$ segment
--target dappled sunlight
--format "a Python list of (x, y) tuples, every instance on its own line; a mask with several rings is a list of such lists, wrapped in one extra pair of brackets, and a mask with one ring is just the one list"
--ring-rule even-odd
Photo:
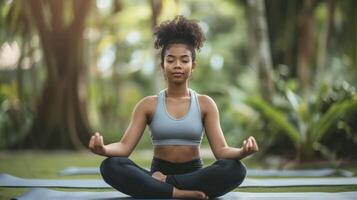
[[(88, 150), (92, 135), (97, 131), (103, 138), (103, 146), (120, 141), (133, 119), (137, 106), (144, 101), (147, 107), (154, 105), (153, 98), (172, 83), (179, 84), (183, 76), (189, 87), (204, 97), (209, 96), (217, 106), (219, 117), (219, 124), (227, 143), (230, 147), (243, 148), (245, 139), (253, 135), (260, 150), (253, 156), (248, 156), (242, 160), (249, 168), (277, 173), (272, 178), (290, 170), (336, 170), (327, 178), (334, 178), (348, 174), (355, 179), (357, 171), (357, 123), (357, 67), (356, 0), (336, 1), (297, 0), (285, 1), (263, 1), (255, 0), (233, 1), (209, 0), (203, 1), (189, 0), (185, 1), (169, 0), (148, 1), (136, 0), (79, 0), (57, 1), (35, 0), (20, 1), (6, 0), (0, 3), (0, 172), (24, 178), (44, 178), (65, 179), (57, 173), (67, 167), (95, 167), (96, 173), (104, 157), (95, 155)], [(172, 73), (175, 81), (170, 82), (165, 51), (161, 56), (161, 46), (155, 50), (154, 41), (158, 25), (179, 15), (194, 20), (206, 39), (202, 48), (197, 48), (188, 41), (194, 37), (183, 38), (186, 42), (171, 40), (164, 45), (180, 44), (189, 59), (175, 67), (189, 66), (186, 74), (182, 68)], [(147, 126), (142, 131), (134, 150), (130, 157), (143, 167), (150, 168), (154, 150), (151, 129)], [(236, 191), (267, 192), (271, 189), (280, 192), (338, 192), (355, 190), (350, 186), (303, 187), (286, 188), (241, 188)], [(200, 154), (206, 167), (215, 162), (209, 135), (204, 129)], [(180, 104), (193, 96), (172, 99), (172, 94), (165, 93), (166, 101), (174, 101), (172, 110), (182, 115), (184, 106)], [(0, 198), (11, 198), (23, 194), (24, 190), (0, 188)], [(150, 123), (156, 111), (147, 109), (141, 123)], [(204, 115), (207, 111), (199, 107), (204, 128), (209, 126)], [(81, 176), (77, 175), (71, 178), (101, 178), (98, 174)], [(190, 27), (183, 30), (175, 30), (188, 34)], [(193, 51), (197, 54), (193, 65), (192, 60)], [(298, 178), (293, 175), (286, 178)]]
[(18, 45), (16, 41), (15, 41), (11, 43), (5, 42), (0, 48), (0, 70), (6, 70), (4, 69), (10, 70), (14, 70), (16, 67), (16, 65), (20, 57), (20, 53), (21, 53)]
[[(49, 32), (42, 30), (41, 19), (34, 18), (31, 13), (22, 13), (22, 3), (6, 1), (3, 9), (8, 18), (13, 17), (10, 11), (16, 8), (21, 19), (32, 18), (41, 24), (36, 25), (29, 21), (15, 22), (2, 24), (2, 41), (0, 53), (0, 77), (3, 82), (0, 88), (3, 112), (0, 125), (2, 132), (15, 132), (8, 127), (17, 127), (14, 116), (23, 117), (30, 116), (35, 117), (37, 112), (50, 113), (54, 106), (36, 108), (43, 96), (44, 90), (51, 81), (68, 78), (69, 75), (61, 76), (66, 65), (70, 71), (81, 65), (78, 83), (73, 82), (71, 86), (78, 84), (79, 91), (75, 92), (80, 98), (83, 126), (102, 131), (114, 139), (119, 139), (129, 122), (132, 109), (140, 98), (157, 93), (165, 84), (160, 65), (158, 52), (153, 48), (152, 23), (162, 22), (178, 14), (182, 14), (197, 19), (198, 24), (207, 36), (207, 42), (198, 53), (197, 66), (191, 78), (192, 87), (203, 94), (208, 94), (215, 100), (220, 110), (222, 127), (224, 132), (234, 145), (240, 145), (242, 137), (253, 133), (260, 142), (267, 141), (262, 144), (263, 152), (288, 158), (294, 158), (302, 151), (309, 151), (315, 159), (349, 159), (353, 156), (348, 149), (356, 147), (356, 127), (350, 123), (354, 120), (355, 73), (353, 69), (354, 59), (344, 48), (343, 43), (335, 50), (324, 51), (323, 46), (330, 45), (331, 41), (341, 40), (339, 34), (329, 36), (327, 26), (338, 31), (349, 28), (343, 24), (349, 14), (342, 14), (348, 3), (317, 3), (314, 16), (304, 16), (306, 21), (316, 17), (318, 27), (326, 27), (315, 33), (300, 33), (297, 29), (310, 24), (299, 24), (291, 14), (282, 19), (272, 14), (280, 9), (268, 4), (265, 12), (266, 20), (263, 25), (258, 21), (263, 19), (258, 13), (260, 8), (254, 9), (254, 2), (242, 3), (208, 1), (204, 3), (192, 1), (184, 2), (168, 1), (162, 2), (158, 15), (151, 15), (152, 4), (139, 4), (135, 1), (98, 1), (82, 4), (91, 7), (83, 21), (83, 42), (71, 45), (79, 45), (78, 64), (72, 65), (63, 61), (69, 61), (63, 46), (64, 38), (45, 36), (58, 30), (47, 27)], [(34, 3), (32, 9), (45, 9), (43, 23), (50, 23), (54, 20), (63, 20), (66, 24), (69, 19), (76, 20), (70, 4), (52, 5), (47, 3), (39, 7)], [(307, 55), (292, 50), (305, 47), (303, 37), (307, 37), (320, 46), (310, 50), (316, 53)], [(329, 127), (315, 139), (311, 141), (308, 136), (319, 129), (313, 125)], [(19, 110), (5, 105), (8, 98), (16, 99), (23, 108)], [(299, 67), (304, 67), (307, 61), (310, 67), (308, 75), (312, 81), (307, 82)], [(332, 143), (341, 136), (341, 141), (350, 141), (343, 147)], [(338, 110), (342, 113), (333, 120), (327, 117)], [(309, 148), (302, 148), (297, 141), (300, 136)], [(30, 136), (34, 129), (20, 125), (19, 129), (28, 131)], [(67, 124), (73, 132), (74, 136), (81, 129)], [(331, 20), (331, 16), (339, 20), (329, 25), (323, 20)], [(285, 138), (291, 146), (285, 146), (278, 138)], [(20, 138), (13, 137), (12, 141), (22, 141), (24, 132)], [(297, 3), (286, 5), (286, 9), (292, 9)], [(346, 108), (331, 108), (335, 105), (345, 105)], [(28, 28), (26, 34), (15, 30)], [(342, 81), (341, 90), (333, 89)], [(49, 9), (63, 10), (57, 13), (51, 13)], [(255, 98), (259, 96), (264, 97), (259, 104)], [(260, 30), (259, 35), (252, 34), (255, 29)], [(10, 39), (5, 35), (11, 33), (15, 36)], [(143, 146), (150, 146), (146, 138)], [(275, 23), (286, 24), (278, 28)], [(278, 29), (285, 30), (283, 37)], [(342, 110), (351, 109), (348, 115)], [(68, 94), (63, 94), (61, 98), (66, 99)], [(29, 122), (38, 122), (32, 117)], [(13, 116), (10, 112), (20, 112)], [(7, 148), (4, 140), (2, 148)], [(62, 26), (63, 31), (70, 27)], [(302, 89), (307, 83), (309, 88)], [(77, 37), (68, 33), (68, 37)], [(321, 67), (321, 63), (325, 63), (326, 67)], [(68, 79), (61, 83), (70, 83)], [(291, 24), (282, 23), (290, 20)], [(60, 86), (65, 90), (68, 86)], [(58, 90), (54, 88), (46, 91)], [(45, 124), (50, 122), (40, 121)], [(351, 101), (349, 105), (345, 101)]]

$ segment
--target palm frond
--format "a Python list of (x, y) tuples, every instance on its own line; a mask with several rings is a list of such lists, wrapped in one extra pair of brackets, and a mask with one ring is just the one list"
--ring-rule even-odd
[(299, 144), (300, 143), (302, 138), (298, 130), (289, 122), (284, 114), (284, 113), (270, 105), (265, 101), (260, 98), (247, 98), (247, 103), (258, 111), (263, 115), (271, 120), (282, 130), (286, 133), (288, 137), (290, 137), (295, 144)]

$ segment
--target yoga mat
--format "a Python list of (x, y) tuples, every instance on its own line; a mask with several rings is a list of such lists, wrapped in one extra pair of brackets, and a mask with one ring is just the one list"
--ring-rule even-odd
[(122, 193), (116, 191), (110, 192), (88, 192), (80, 191), (82, 192), (58, 191), (49, 189), (41, 188), (35, 188), (28, 190), (25, 194), (13, 199), (20, 200), (39, 200), (43, 199), (60, 200), (94, 200), (94, 199), (98, 200), (121, 199), (133, 199)]
[[(357, 177), (337, 177), (333, 178), (329, 177), (327, 178), (288, 178), (260, 179), (246, 178), (243, 182), (239, 187), (274, 187), (297, 186), (325, 186), (348, 185), (357, 185)], [(85, 179), (77, 180), (60, 180), (38, 179), (30, 179), (20, 178), (6, 174), (0, 174), (0, 187), (50, 187), (73, 188), (111, 188), (102, 180)]]
[(61, 176), (76, 175), (83, 175), (96, 174), (100, 174), (100, 172), (99, 168), (93, 167), (68, 167), (59, 172), (60, 177)]
[[(260, 176), (266, 176), (287, 177), (316, 177), (331, 176), (335, 175), (337, 176), (352, 177), (354, 173), (346, 170), (339, 170), (328, 168), (324, 168), (322, 169), (306, 169), (288, 170), (266, 169), (248, 169), (247, 171), (247, 175), (248, 177), (253, 176), (259, 177)], [(100, 172), (99, 168), (93, 167), (68, 167), (58, 173), (62, 176), (73, 175), (96, 174), (97, 174), (101, 173)]]
[(287, 170), (267, 169), (248, 169), (247, 172), (247, 176), (267, 176), (286, 177), (315, 177), (334, 176), (338, 176), (351, 177), (355, 174), (353, 172), (346, 170), (341, 170), (328, 168), (325, 168), (321, 169), (301, 169)]
[(0, 187), (48, 187), (69, 188), (109, 188), (111, 187), (102, 180), (100, 179), (92, 179), (66, 180), (62, 180), (40, 179), (35, 179), (21, 178), (7, 174), (0, 174)]
[(264, 179), (246, 178), (243, 182), (239, 187), (276, 187), (297, 186), (327, 186), (348, 185), (357, 185), (357, 177), (351, 178), (353, 177), (336, 177), (332, 178), (328, 177), (329, 178), (274, 178)]
[[(342, 192), (332, 193), (314, 192), (278, 193), (262, 193), (240, 192), (231, 192), (227, 194), (215, 199), (230, 200), (258, 199), (263, 200), (274, 200), (278, 198), (287, 198), (290, 200), (296, 199), (313, 200), (320, 200), (322, 199), (327, 200), (337, 200), (335, 199), (344, 200), (349, 200), (356, 199), (357, 192)], [(83, 200), (92, 200), (97, 199), (97, 200), (120, 199), (133, 199), (119, 192), (77, 192), (59, 191), (47, 189), (40, 189), (36, 188), (30, 190), (21, 196), (14, 199), (21, 200), (47, 199), (56, 200), (70, 199)]]

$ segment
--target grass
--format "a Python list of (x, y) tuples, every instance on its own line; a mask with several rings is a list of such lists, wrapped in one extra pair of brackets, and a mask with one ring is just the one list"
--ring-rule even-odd
[[(12, 152), (2, 151), (4, 152), (0, 152), (0, 173), (8, 173), (19, 177), (28, 178), (62, 179), (101, 179), (100, 175), (88, 175), (66, 176), (59, 176), (57, 173), (67, 167), (73, 166), (84, 167), (93, 167), (98, 166), (105, 157), (98, 156), (88, 152), (75, 152), (67, 151), (45, 152), (24, 151)], [(247, 192), (332, 192), (353, 191), (357, 191), (357, 186), (333, 186), (329, 187), (281, 187), (261, 188), (257, 187), (253, 188), (239, 188), (234, 191)], [(135, 151), (131, 157), (135, 162), (141, 166), (148, 167), (150, 166), (152, 155), (150, 151)], [(0, 190), (0, 199), (10, 199), (19, 196), (28, 190), (27, 188), (8, 188), (2, 187)], [(114, 191), (110, 189), (57, 189), (64, 191)], [(247, 167), (258, 166), (259, 164), (246, 160)], [(346, 166), (345, 169), (350, 170), (356, 173), (357, 172), (356, 167)], [(208, 165), (213, 162), (213, 159), (205, 158), (204, 160), (206, 165)]]

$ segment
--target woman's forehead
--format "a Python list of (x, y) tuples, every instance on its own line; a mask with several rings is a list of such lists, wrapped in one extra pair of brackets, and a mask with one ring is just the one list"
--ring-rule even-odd
[(184, 56), (188, 56), (192, 57), (191, 52), (187, 46), (188, 45), (182, 44), (174, 44), (170, 45), (168, 49), (167, 49), (165, 54), (167, 55), (165, 56), (176, 56), (174, 57), (178, 56), (180, 57)]

